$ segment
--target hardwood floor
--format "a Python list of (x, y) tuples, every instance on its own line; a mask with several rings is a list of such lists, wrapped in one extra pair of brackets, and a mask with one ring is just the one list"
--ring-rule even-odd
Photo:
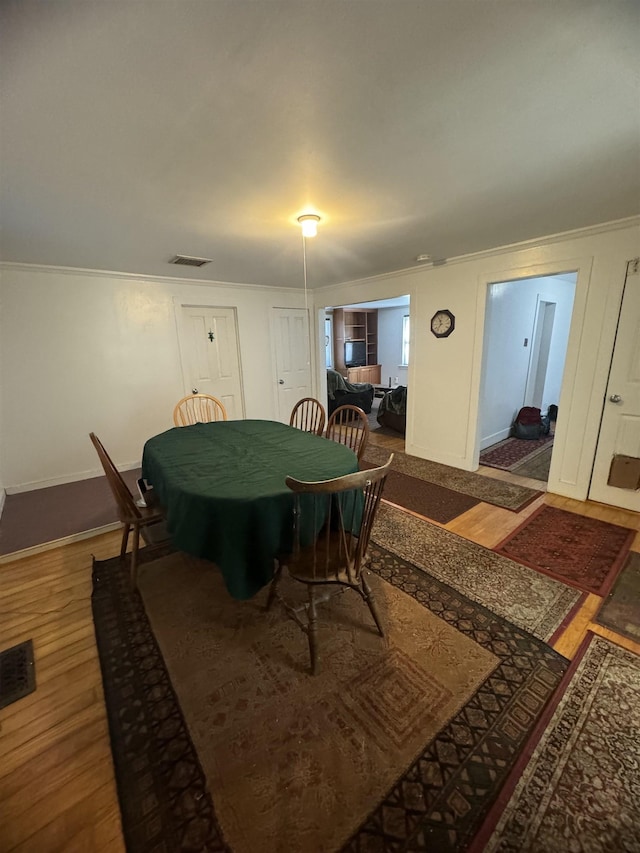
[[(118, 554), (121, 534), (117, 530), (0, 564), (0, 650), (33, 637), (36, 657), (37, 691), (0, 711), (0, 851), (26, 853), (124, 851), (99, 664), (95, 642), (90, 600), (92, 555), (102, 559)], [(491, 548), (543, 503), (640, 530), (640, 515), (615, 508), (545, 494), (519, 514), (481, 503), (443, 527)], [(640, 655), (640, 646), (592, 622), (601, 598), (590, 594), (554, 647), (564, 655), (571, 658), (589, 629)], [(404, 442), (400, 437), (376, 436), (374, 431), (369, 441), (392, 450), (404, 450)], [(486, 468), (481, 473), (540, 489), (539, 481), (524, 481), (508, 473)], [(632, 547), (640, 552), (640, 533)]]

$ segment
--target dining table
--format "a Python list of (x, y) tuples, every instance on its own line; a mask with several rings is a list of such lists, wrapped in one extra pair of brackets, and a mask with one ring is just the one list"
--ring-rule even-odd
[(153, 488), (155, 501), (163, 508), (170, 538), (175, 549), (217, 564), (231, 597), (242, 600), (250, 598), (271, 581), (274, 571), (274, 559), (292, 548), (294, 495), (285, 482), (287, 476), (308, 481), (333, 479), (359, 470), (357, 456), (351, 449), (337, 442), (274, 421), (249, 419), (196, 424), (173, 428), (151, 438), (143, 445), (142, 476)]

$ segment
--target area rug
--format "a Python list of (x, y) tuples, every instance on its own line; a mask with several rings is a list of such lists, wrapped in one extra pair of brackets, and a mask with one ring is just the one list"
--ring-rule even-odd
[(549, 445), (540, 452), (540, 453), (513, 468), (511, 472), (517, 476), (526, 477), (539, 480), (545, 482), (548, 482), (551, 463), (553, 446)]
[[(440, 523), (445, 524), (480, 503), (479, 499), (452, 490), (428, 481), (407, 475), (391, 469), (386, 480), (383, 495), (385, 500)], [(364, 460), (361, 464), (361, 468), (375, 468), (373, 464)]]
[(633, 552), (629, 555), (612, 589), (604, 601), (595, 619), (596, 622), (640, 643), (640, 554)]
[(372, 535), (374, 543), (408, 561), (503, 618), (542, 640), (552, 643), (582, 604), (585, 595), (573, 588), (501, 556), (486, 548), (389, 505), (380, 504)]
[(640, 850), (640, 787), (637, 782), (640, 759), (640, 657), (590, 633), (576, 655), (552, 703), (545, 712), (529, 745), (518, 761), (507, 784), (470, 849), (470, 853), (522, 853), (590, 851), (594, 853), (631, 853)]
[[(394, 451), (393, 469), (401, 473), (436, 484), (488, 503), (518, 512), (538, 497), (541, 492), (449, 466), (412, 456), (399, 451)], [(388, 459), (389, 449), (368, 444), (363, 459), (374, 465), (381, 465)]]
[(508, 471), (512, 471), (526, 462), (531, 460), (548, 448), (553, 443), (554, 435), (547, 435), (537, 439), (527, 440), (510, 437), (481, 451), (479, 459), (480, 464)]
[[(392, 554), (377, 549), (370, 577), (387, 632), (384, 640), (376, 633), (364, 602), (350, 593), (336, 596), (321, 606), (320, 676), (309, 676), (306, 638), (279, 606), (265, 614), (266, 591), (248, 603), (230, 600), (214, 566), (177, 553), (143, 563), (140, 574), (141, 595), (132, 591), (124, 568), (118, 559), (94, 563), (94, 614), (126, 842), (128, 851), (272, 851), (463, 850), (477, 829), (568, 664), (549, 647)], [(306, 593), (291, 581), (285, 593), (290, 598)]]
[(602, 596), (606, 595), (623, 563), (637, 531), (549, 506), (542, 506), (493, 550), (497, 552), (586, 592)]

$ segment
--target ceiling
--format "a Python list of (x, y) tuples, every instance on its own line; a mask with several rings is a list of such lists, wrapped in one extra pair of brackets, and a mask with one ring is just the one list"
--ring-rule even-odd
[[(640, 212), (640, 3), (539, 0), (324, 0), (316, 3), (305, 0), (153, 0), (4, 0), (0, 14), (2, 86), (0, 156), (1, 260), (290, 287), (302, 285), (302, 245), (296, 216), (309, 210), (322, 216), (317, 238), (308, 241), (308, 282), (311, 287), (412, 267), (423, 252), (438, 260), (632, 215)], [(201, 270), (167, 264), (176, 252), (213, 260)]]

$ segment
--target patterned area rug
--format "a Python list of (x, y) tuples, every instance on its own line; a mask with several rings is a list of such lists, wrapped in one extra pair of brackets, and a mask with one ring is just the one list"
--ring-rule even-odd
[[(440, 523), (445, 524), (478, 504), (479, 499), (452, 490), (428, 481), (400, 473), (392, 468), (385, 483), (384, 494), (385, 500)], [(364, 459), (361, 463), (361, 469), (376, 467)]]
[(584, 595), (568, 586), (503, 557), (488, 549), (391, 506), (380, 504), (372, 536), (376, 543), (452, 587), (498, 615), (537, 637), (548, 642), (558, 635), (584, 599)]
[(548, 506), (544, 506), (535, 512), (519, 527), (496, 547), (495, 551), (584, 591), (602, 596), (606, 595), (623, 563), (637, 531), (631, 529)]
[(474, 853), (523, 853), (591, 851), (595, 853), (636, 853), (640, 848), (640, 787), (637, 782), (640, 759), (640, 658), (603, 639), (590, 634), (572, 662), (553, 703), (543, 716), (529, 746), (516, 766), (496, 805), (470, 849)]
[[(213, 566), (176, 553), (142, 564), (141, 596), (131, 591), (126, 572), (117, 558), (94, 564), (94, 614), (127, 847), (132, 851), (311, 851), (463, 850), (487, 811), (568, 664), (543, 643), (388, 552), (376, 548), (371, 577), (388, 634), (383, 640), (369, 623), (367, 608), (355, 594), (337, 595), (321, 606), (320, 676), (307, 676), (308, 656), (305, 637), (280, 608), (264, 613), (264, 593), (248, 603), (229, 599)], [(301, 595), (291, 583), (287, 596)]]
[(479, 458), (480, 464), (508, 471), (512, 471), (527, 462), (532, 460), (546, 449), (553, 443), (554, 435), (546, 435), (539, 439), (527, 440), (510, 437), (482, 451)]
[[(412, 456), (398, 451), (394, 451), (393, 469), (401, 473), (439, 485), (485, 502), (517, 512), (539, 497), (541, 492), (449, 466)], [(374, 466), (384, 464), (390, 452), (382, 447), (369, 445), (365, 450), (364, 459)]]
[(613, 588), (603, 603), (594, 621), (640, 643), (640, 553), (630, 553), (620, 574), (617, 579)]
[(511, 473), (524, 477), (540, 480), (546, 483), (548, 482), (552, 456), (552, 446), (548, 446), (532, 458), (516, 466)]

